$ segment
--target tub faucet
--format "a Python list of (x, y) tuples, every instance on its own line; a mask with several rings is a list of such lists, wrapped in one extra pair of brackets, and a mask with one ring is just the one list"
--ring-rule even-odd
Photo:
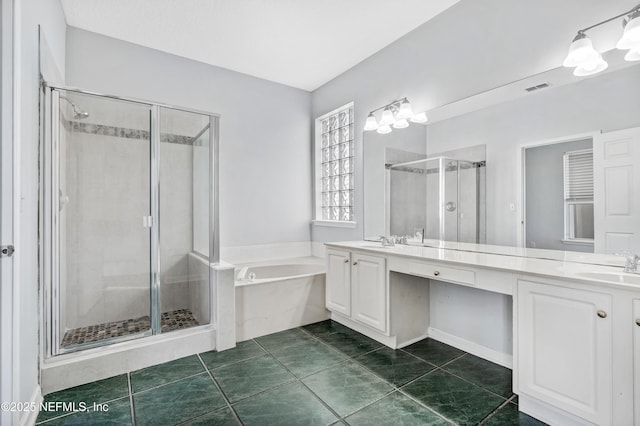
[(623, 272), (627, 273), (640, 273), (640, 272), (638, 272), (638, 264), (640, 260), (640, 256), (638, 254), (630, 253), (625, 253), (626, 261), (625, 265), (624, 270)]
[(242, 267), (238, 273), (236, 279), (237, 281), (241, 281), (245, 279), (248, 269), (248, 267), (244, 266), (246, 267)]

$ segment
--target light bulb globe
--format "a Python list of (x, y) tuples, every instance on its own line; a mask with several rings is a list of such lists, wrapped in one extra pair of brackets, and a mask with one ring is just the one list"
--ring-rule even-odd
[(396, 120), (394, 124), (393, 123), (393, 128), (398, 129), (400, 129), (405, 128), (409, 126), (409, 124), (407, 120), (403, 118)]
[(393, 112), (389, 106), (386, 106), (384, 110), (381, 117), (380, 122), (379, 121), (380, 126), (388, 126), (394, 123), (395, 120)]
[(411, 122), (418, 123), (424, 123), (428, 121), (427, 116), (425, 112), (421, 112), (414, 114), (414, 115), (410, 120)]
[(568, 67), (576, 67), (581, 65), (586, 62), (595, 60), (599, 54), (593, 47), (592, 41), (583, 34), (578, 34), (570, 46), (568, 54), (563, 63), (563, 66)]
[(398, 112), (396, 116), (397, 119), (410, 119), (413, 115), (413, 111), (411, 105), (407, 99), (404, 99), (404, 100), (401, 104)]
[(631, 50), (628, 51), (624, 58), (627, 61), (640, 61), (640, 47), (639, 49), (635, 49)]
[(378, 129), (379, 126), (375, 117), (372, 112), (370, 113), (367, 118), (365, 123), (364, 130), (365, 131), (372, 131)]
[(387, 134), (392, 132), (392, 130), (390, 126), (388, 125), (380, 125), (378, 129), (377, 128), (377, 133), (382, 134)]
[(579, 66), (574, 70), (573, 75), (580, 77), (587, 76), (596, 74), (603, 71), (608, 68), (608, 64), (600, 55), (597, 62), (589, 62), (583, 66)]
[(620, 40), (617, 42), (616, 47), (621, 50), (634, 49), (640, 47), (640, 11), (639, 11), (632, 14), (628, 22), (626, 23), (623, 34)]

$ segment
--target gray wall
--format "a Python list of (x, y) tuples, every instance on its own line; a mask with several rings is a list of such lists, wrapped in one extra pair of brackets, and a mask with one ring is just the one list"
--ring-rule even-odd
[(526, 150), (525, 164), (526, 206), (526, 246), (547, 249), (593, 252), (593, 245), (583, 245), (574, 243), (567, 245), (562, 242), (564, 235), (564, 176), (563, 155), (569, 151), (592, 148), (593, 144), (591, 139), (586, 139), (531, 148)]
[(284, 242), (308, 241), (310, 237), (309, 225), (312, 201), (310, 130), (311, 126), (310, 107), (311, 93), (270, 82), (75, 28), (69, 27), (67, 33), (67, 84), (97, 92), (151, 100), (221, 114), (220, 147), (220, 210), (221, 246), (236, 246)]

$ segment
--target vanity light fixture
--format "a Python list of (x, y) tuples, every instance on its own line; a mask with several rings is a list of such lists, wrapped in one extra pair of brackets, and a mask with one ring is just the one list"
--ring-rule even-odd
[(629, 50), (624, 59), (630, 61), (640, 60), (640, 4), (629, 11), (605, 20), (578, 31), (569, 48), (568, 54), (562, 65), (566, 67), (575, 67), (573, 74), (577, 76), (586, 76), (595, 74), (605, 70), (608, 66), (607, 62), (603, 59), (601, 53), (594, 48), (592, 43), (585, 33), (589, 30), (622, 17), (624, 30), (622, 37), (618, 42), (616, 48), (623, 50)]
[[(423, 123), (427, 121), (426, 113), (422, 112), (414, 114), (411, 104), (406, 97), (395, 100), (388, 104), (371, 111), (367, 117), (364, 128), (365, 131), (371, 131), (375, 130), (381, 134), (386, 134), (391, 132), (392, 128), (399, 129), (405, 128), (409, 126), (409, 122), (418, 123)], [(383, 110), (379, 122), (375, 116), (375, 112)]]

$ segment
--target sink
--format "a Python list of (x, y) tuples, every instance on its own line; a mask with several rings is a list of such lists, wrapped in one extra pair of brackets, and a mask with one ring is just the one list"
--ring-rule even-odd
[(627, 284), (634, 285), (640, 285), (640, 275), (628, 274), (624, 273), (604, 272), (575, 272), (576, 275), (584, 278), (605, 281)]
[(361, 245), (360, 248), (364, 248), (381, 249), (389, 249), (394, 247), (392, 246), (384, 246), (381, 244), (369, 244), (365, 245)]

